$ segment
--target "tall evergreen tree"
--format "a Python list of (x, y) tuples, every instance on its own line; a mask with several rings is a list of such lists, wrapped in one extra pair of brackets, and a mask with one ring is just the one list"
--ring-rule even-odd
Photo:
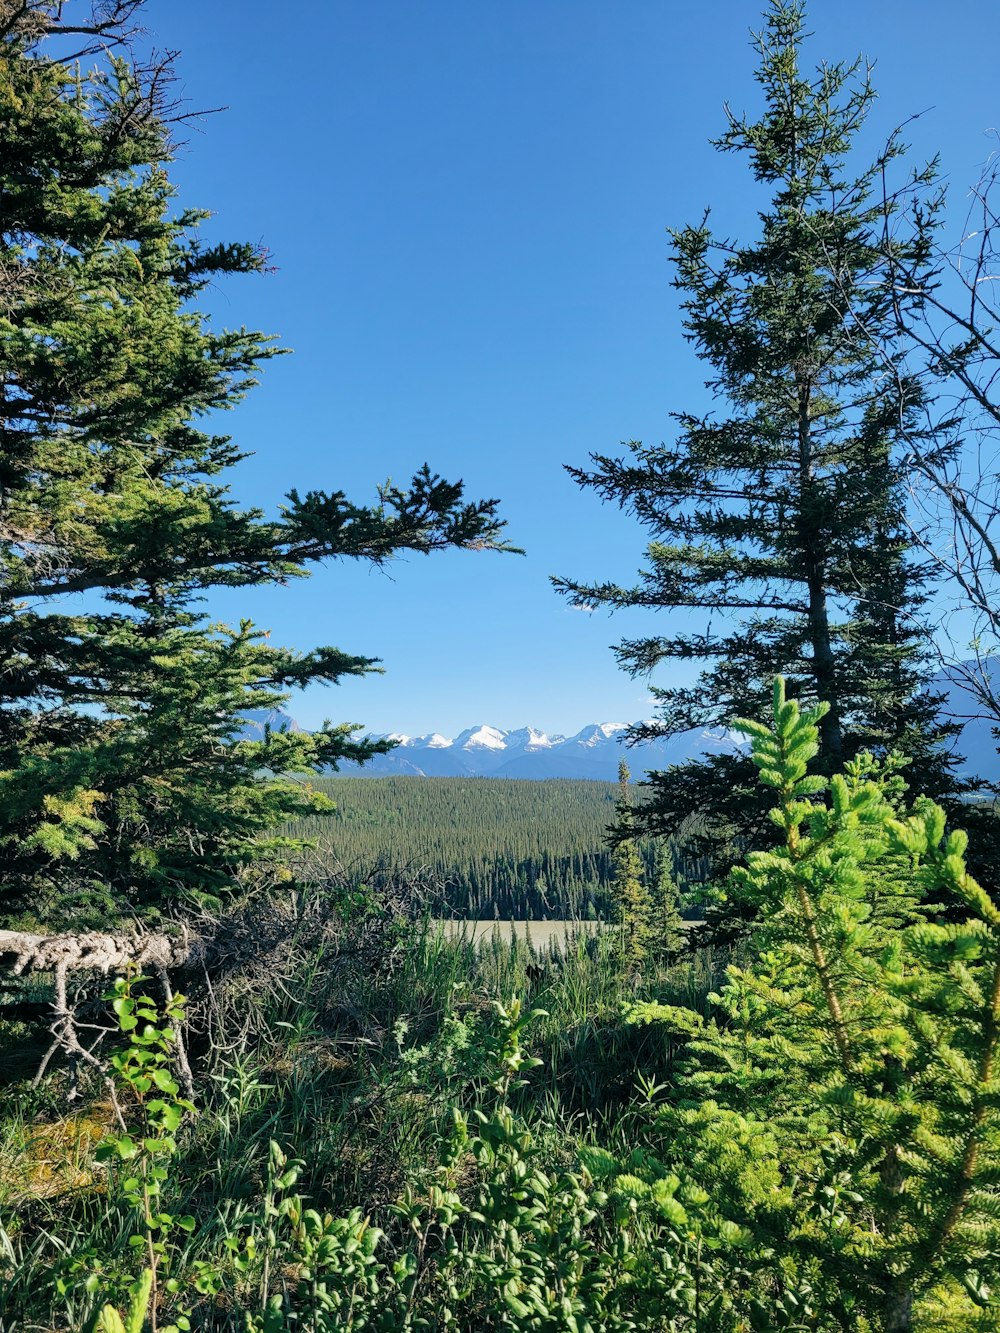
[[(640, 967), (647, 955), (651, 931), (652, 903), (645, 883), (643, 862), (636, 841), (630, 837), (618, 842), (614, 850), (614, 876), (611, 887), (614, 922), (617, 928), (618, 945), (621, 962), (626, 967)], [(629, 820), (632, 810), (630, 787), (631, 774), (626, 762), (623, 758), (618, 765), (619, 795), (616, 804), (616, 816), (620, 822)]]
[(353, 726), (239, 741), (240, 709), (273, 707), (289, 688), (375, 670), (375, 660), (325, 646), (301, 655), (273, 646), (248, 621), (233, 629), (208, 623), (201, 604), (209, 589), (286, 583), (316, 561), (342, 556), (383, 562), (399, 551), (500, 545), (495, 502), (464, 503), (461, 488), (422, 470), (407, 490), (386, 486), (374, 505), (355, 505), (341, 491), (290, 493), (277, 517), (237, 507), (222, 477), (242, 456), (229, 438), (198, 428), (200, 417), (238, 402), (273, 349), (268, 337), (243, 329), (218, 331), (192, 303), (220, 275), (260, 272), (266, 256), (252, 244), (205, 245), (196, 234), (205, 212), (176, 209), (167, 169), (171, 158), (170, 62), (143, 68), (130, 54), (129, 27), (140, 0), (115, 0), (86, 9), (40, 0), (0, 0), (0, 894), (0, 910), (80, 920), (88, 905), (102, 917), (221, 893), (254, 866), (283, 854), (286, 840), (272, 834), (286, 819), (323, 806), (307, 785), (277, 775), (315, 769), (380, 748), (352, 737)]
[(685, 930), (681, 913), (681, 895), (674, 872), (674, 860), (672, 847), (663, 839), (657, 846), (653, 887), (650, 896), (650, 927), (652, 942), (651, 951), (657, 959), (667, 964), (677, 961), (684, 949)]
[[(760, 712), (775, 674), (784, 672), (794, 690), (824, 703), (822, 760), (830, 771), (863, 748), (906, 747), (916, 789), (940, 797), (954, 788), (934, 701), (921, 688), (926, 678), (920, 609), (926, 595), (928, 573), (911, 555), (905, 516), (906, 480), (897, 443), (922, 435), (923, 385), (885, 372), (896, 353), (897, 301), (883, 249), (883, 175), (905, 150), (895, 136), (869, 167), (853, 166), (856, 139), (875, 96), (866, 65), (824, 65), (809, 79), (799, 69), (805, 18), (800, 0), (773, 0), (759, 42), (764, 109), (757, 119), (729, 116), (718, 150), (745, 155), (755, 183), (768, 192), (758, 240), (746, 245), (716, 237), (704, 221), (672, 233), (675, 285), (681, 293), (687, 336), (710, 369), (709, 387), (723, 414), (676, 413), (676, 442), (652, 447), (633, 442), (631, 459), (594, 455), (592, 470), (568, 469), (578, 483), (637, 516), (652, 536), (637, 586), (554, 580), (576, 605), (617, 609), (639, 607), (704, 612), (704, 628), (623, 641), (615, 651), (627, 672), (643, 676), (665, 663), (695, 660), (708, 665), (691, 687), (655, 687), (659, 717), (633, 731), (631, 739), (730, 722), (736, 714)], [(767, 826), (746, 756), (724, 755), (651, 776), (652, 799), (643, 806), (642, 823), (653, 834), (671, 833), (691, 811), (715, 814), (714, 842), (723, 828), (747, 834)], [(928, 255), (934, 210), (891, 243), (918, 269)], [(934, 436), (921, 438), (928, 454), (939, 446)]]

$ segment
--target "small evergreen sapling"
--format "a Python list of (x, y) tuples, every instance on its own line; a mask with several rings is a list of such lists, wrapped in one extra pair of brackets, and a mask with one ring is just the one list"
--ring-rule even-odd
[[(944, 811), (926, 798), (901, 811), (896, 767), (863, 756), (828, 781), (807, 771), (819, 748), (819, 723), (825, 704), (804, 712), (775, 684), (773, 728), (743, 720), (761, 782), (778, 796), (771, 817), (782, 835), (774, 851), (753, 853), (730, 876), (728, 892), (734, 908), (748, 901), (757, 912), (752, 964), (732, 968), (716, 1002), (718, 1016), (690, 1043), (695, 1057), (682, 1083), (680, 1103), (662, 1114), (672, 1161), (709, 1191), (720, 1222), (737, 1225), (756, 1272), (756, 1327), (773, 1327), (775, 1303), (797, 1292), (798, 1309), (813, 1308), (816, 1328), (867, 1327), (898, 1333), (914, 1328), (914, 1307), (931, 1289), (960, 1292), (970, 1304), (988, 1305), (1000, 1253), (1000, 1085), (996, 1066), (1000, 1024), (1000, 912), (965, 867), (966, 834), (946, 831)], [(945, 897), (962, 905), (966, 919), (943, 923), (934, 902)]]
[(661, 840), (657, 848), (655, 867), (655, 880), (651, 896), (651, 926), (652, 942), (651, 949), (656, 958), (667, 964), (675, 962), (685, 949), (685, 933), (680, 906), (680, 890), (674, 874), (672, 851), (668, 843)]

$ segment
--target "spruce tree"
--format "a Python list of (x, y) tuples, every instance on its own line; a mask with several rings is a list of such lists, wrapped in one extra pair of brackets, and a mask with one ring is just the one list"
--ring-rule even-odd
[[(613, 854), (613, 878), (611, 886), (613, 917), (617, 932), (619, 956), (623, 967), (630, 969), (641, 965), (647, 955), (651, 932), (651, 899), (645, 884), (643, 862), (636, 841), (630, 837), (617, 842)], [(631, 813), (630, 774), (626, 761), (621, 759), (618, 771), (619, 793), (616, 805), (616, 815), (619, 821), (627, 821)]]
[(667, 964), (675, 962), (683, 952), (685, 931), (680, 908), (680, 890), (674, 874), (672, 849), (668, 843), (661, 840), (657, 847), (650, 909), (651, 951), (657, 959)]
[[(857, 138), (875, 97), (866, 65), (822, 65), (811, 79), (799, 67), (805, 17), (799, 0), (773, 0), (758, 42), (764, 108), (756, 118), (729, 116), (718, 150), (743, 155), (756, 186), (766, 193), (759, 238), (745, 245), (714, 234), (707, 220), (671, 233), (676, 288), (681, 292), (686, 334), (709, 369), (708, 384), (719, 414), (675, 413), (676, 441), (654, 447), (633, 442), (629, 458), (594, 455), (592, 469), (568, 468), (575, 481), (638, 517), (652, 536), (637, 586), (553, 580), (574, 604), (585, 607), (670, 609), (686, 613), (677, 632), (622, 641), (615, 651), (623, 668), (637, 676), (674, 662), (707, 664), (692, 686), (653, 686), (659, 717), (633, 730), (632, 741), (692, 728), (726, 726), (735, 715), (759, 713), (776, 672), (785, 674), (793, 691), (824, 703), (821, 762), (831, 771), (865, 747), (906, 747), (914, 788), (939, 797), (955, 789), (934, 699), (921, 689), (927, 676), (921, 608), (927, 595), (927, 571), (911, 556), (902, 450), (919, 438), (927, 454), (944, 445), (924, 428), (925, 389), (906, 375), (897, 338), (898, 300), (883, 247), (883, 178), (905, 151), (895, 136), (867, 167), (855, 165)], [(767, 824), (747, 757), (717, 756), (649, 777), (653, 789), (640, 817), (645, 832), (668, 836), (694, 810), (710, 821), (703, 845), (717, 847), (724, 832), (760, 839)], [(924, 264), (937, 217), (932, 209), (891, 241), (908, 268)], [(703, 626), (690, 629), (692, 611), (703, 613)]]
[(325, 646), (300, 655), (277, 647), (247, 620), (233, 628), (210, 623), (202, 603), (210, 589), (282, 584), (332, 556), (383, 562), (399, 551), (500, 545), (495, 502), (465, 503), (461, 483), (447, 483), (425, 468), (408, 488), (384, 487), (374, 504), (354, 504), (340, 490), (289, 493), (277, 516), (237, 506), (224, 478), (243, 455), (229, 437), (201, 428), (205, 415), (237, 404), (275, 349), (269, 338), (246, 329), (218, 330), (195, 301), (223, 276), (261, 272), (267, 256), (252, 244), (206, 244), (197, 238), (204, 211), (177, 208), (168, 172), (171, 154), (170, 62), (144, 66), (131, 53), (129, 28), (139, 0), (94, 6), (92, 19), (46, 0), (0, 4), (0, 366), (0, 848), (3, 912), (80, 922), (219, 896), (289, 850), (280, 825), (326, 804), (301, 780), (278, 776), (316, 770), (381, 748), (354, 736), (355, 726), (238, 740), (241, 709), (272, 709), (294, 687), (376, 670), (375, 659)]
[[(751, 853), (728, 880), (727, 893), (755, 909), (750, 963), (729, 968), (710, 1023), (688, 1014), (694, 1036), (676, 1101), (658, 1117), (663, 1158), (705, 1205), (701, 1224), (737, 1245), (730, 1259), (752, 1275), (751, 1327), (860, 1328), (905, 1333), (917, 1326), (918, 1304), (933, 1292), (965, 1313), (960, 1327), (976, 1327), (976, 1306), (996, 1312), (1000, 1217), (995, 1184), (1000, 1170), (1000, 1123), (996, 1071), (1000, 1047), (1000, 912), (966, 867), (967, 835), (946, 829), (944, 809), (924, 797), (900, 810), (898, 771), (862, 754), (828, 782), (811, 770), (826, 704), (803, 713), (776, 681), (772, 725), (740, 722), (753, 741), (753, 760), (771, 800), (781, 842), (773, 851)], [(942, 924), (936, 903), (946, 897), (962, 904), (961, 920)], [(664, 1009), (661, 1016), (677, 1026), (677, 1011)]]

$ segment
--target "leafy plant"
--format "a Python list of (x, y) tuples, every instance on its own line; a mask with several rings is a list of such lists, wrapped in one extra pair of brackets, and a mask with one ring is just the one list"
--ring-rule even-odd
[[(116, 979), (107, 996), (128, 1044), (110, 1058), (118, 1090), (126, 1095), (132, 1125), (107, 1138), (96, 1150), (97, 1160), (114, 1165), (123, 1176), (118, 1182), (125, 1202), (138, 1216), (140, 1227), (130, 1238), (130, 1245), (145, 1252), (146, 1266), (131, 1286), (129, 1311), (124, 1321), (128, 1333), (139, 1333), (148, 1312), (152, 1330), (158, 1329), (156, 1308), (160, 1269), (169, 1262), (173, 1237), (193, 1232), (196, 1219), (188, 1214), (177, 1216), (162, 1207), (162, 1198), (169, 1175), (168, 1163), (178, 1150), (177, 1133), (186, 1114), (196, 1110), (192, 1102), (183, 1096), (172, 1068), (178, 1032), (184, 1018), (185, 996), (170, 995), (160, 1010), (139, 987), (150, 978), (131, 975)], [(96, 1317), (95, 1331), (106, 1326), (106, 1333), (116, 1333), (122, 1316), (106, 1304)], [(182, 1333), (191, 1326), (186, 1315), (182, 1314), (162, 1333)], [(177, 1291), (178, 1283), (168, 1278), (168, 1290)]]

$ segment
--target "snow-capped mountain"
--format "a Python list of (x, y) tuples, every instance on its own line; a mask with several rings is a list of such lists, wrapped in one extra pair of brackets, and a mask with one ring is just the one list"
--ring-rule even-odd
[(454, 739), (453, 746), (466, 751), (474, 751), (479, 750), (496, 752), (503, 751), (506, 747), (506, 738), (508, 733), (486, 724), (465, 730)]
[(531, 752), (549, 749), (556, 745), (563, 743), (564, 739), (561, 735), (552, 737), (531, 727), (526, 727), (506, 733), (505, 747), (509, 752), (513, 749), (520, 749)]
[(580, 746), (593, 749), (618, 736), (628, 728), (626, 723), (604, 723), (602, 724), (594, 724), (585, 728), (573, 738), (574, 743)]
[(696, 731), (627, 750), (619, 743), (627, 723), (590, 724), (573, 736), (550, 735), (530, 726), (508, 731), (486, 724), (470, 727), (451, 740), (440, 735), (413, 737), (397, 734), (390, 737), (399, 743), (391, 753), (376, 757), (364, 766), (342, 764), (341, 773), (365, 776), (382, 776), (388, 774), (436, 776), (490, 776), (533, 779), (562, 777), (615, 780), (620, 758), (625, 757), (636, 776), (647, 769), (680, 763), (699, 754), (732, 750), (739, 742), (724, 732)]
[[(387, 738), (397, 742), (396, 748), (362, 766), (343, 763), (340, 773), (367, 776), (402, 774), (417, 776), (491, 776), (532, 779), (555, 778), (616, 779), (619, 760), (624, 756), (634, 776), (688, 761), (701, 755), (731, 752), (742, 743), (738, 737), (723, 730), (694, 730), (628, 749), (620, 743), (628, 725), (619, 721), (586, 725), (574, 736), (551, 735), (529, 726), (507, 731), (484, 723), (468, 728), (452, 738), (436, 733), (414, 737), (395, 732)], [(928, 682), (928, 690), (943, 697), (942, 713), (963, 725), (952, 746), (963, 759), (958, 772), (1000, 782), (1000, 739), (993, 734), (994, 724), (968, 690), (967, 674), (973, 664), (965, 664), (951, 673), (942, 671)], [(266, 727), (296, 731), (300, 729), (294, 719), (279, 709), (247, 712), (241, 739), (261, 740)], [(1000, 659), (989, 663), (986, 671), (996, 696), (1000, 698)]]
[(412, 738), (402, 733), (390, 733), (386, 738), (395, 741), (401, 746), (418, 746), (426, 748), (450, 748), (454, 742), (438, 733), (433, 733), (420, 737)]

